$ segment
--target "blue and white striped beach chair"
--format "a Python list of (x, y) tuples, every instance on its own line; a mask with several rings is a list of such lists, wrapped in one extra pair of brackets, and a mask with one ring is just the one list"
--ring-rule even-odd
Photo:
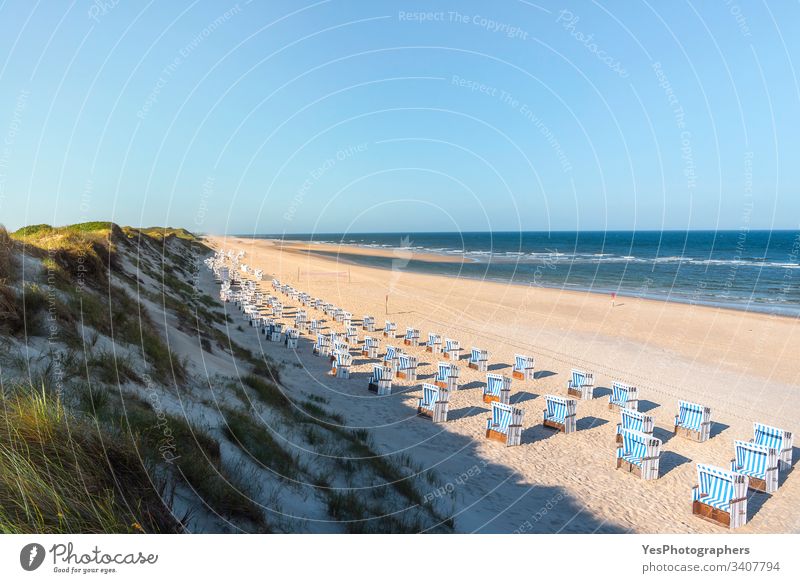
[(546, 407), (543, 411), (543, 425), (567, 433), (575, 432), (577, 429), (576, 417), (577, 407), (577, 400), (551, 395), (545, 395), (545, 399)]
[(268, 339), (273, 342), (278, 342), (281, 340), (281, 336), (283, 329), (283, 324), (280, 322), (274, 322), (270, 327)]
[(443, 358), (454, 361), (458, 361), (460, 357), (461, 350), (459, 341), (453, 339), (445, 338), (445, 346), (443, 356)]
[(437, 367), (437, 373), (434, 384), (441, 388), (446, 388), (451, 391), (455, 391), (458, 390), (458, 386), (459, 370), (457, 364), (446, 362), (438, 362)]
[(782, 469), (787, 469), (791, 468), (793, 461), (793, 437), (792, 432), (754, 422), (754, 437), (751, 441), (756, 444), (765, 446), (777, 449), (779, 458), (779, 464)]
[(494, 401), (492, 404), (492, 415), (487, 420), (486, 438), (504, 443), (508, 446), (513, 446), (520, 445), (521, 441), (522, 423), (524, 413), (522, 409), (517, 408), (510, 405)]
[(593, 392), (594, 384), (593, 373), (589, 373), (578, 369), (573, 369), (571, 373), (571, 378), (567, 384), (567, 391), (569, 395), (578, 397), (585, 400), (591, 400), (593, 397)]
[(417, 377), (417, 370), (418, 362), (417, 358), (406, 354), (400, 354), (398, 360), (397, 378), (412, 381), (416, 381)]
[(396, 372), (398, 367), (399, 362), (399, 358), (400, 352), (396, 347), (392, 346), (386, 346), (386, 352), (383, 358), (383, 365), (391, 368), (393, 372)]
[(373, 316), (365, 315), (362, 320), (362, 329), (369, 332), (375, 332), (375, 319)]
[(384, 337), (389, 337), (394, 338), (396, 333), (396, 323), (386, 320), (384, 328)]
[(373, 364), (373, 371), (369, 382), (368, 389), (373, 392), (375, 392), (379, 395), (386, 395), (391, 394), (393, 376), (393, 372), (390, 367), (379, 364)]
[(352, 357), (348, 352), (337, 350), (333, 354), (333, 359), (332, 360), (330, 374), (338, 378), (350, 378), (350, 368), (352, 361)]
[(299, 334), (298, 330), (291, 328), (287, 328), (285, 332), (285, 347), (297, 350)]
[(771, 447), (744, 441), (734, 440), (735, 457), (731, 462), (731, 471), (749, 476), (749, 488), (771, 494), (777, 490), (779, 483), (778, 450)]
[(320, 333), (317, 334), (317, 339), (312, 349), (313, 354), (319, 356), (326, 356), (330, 355), (330, 339), (327, 335)]
[(426, 351), (434, 354), (438, 354), (442, 352), (442, 339), (441, 335), (433, 333), (428, 333), (428, 341), (426, 347)]
[(358, 343), (358, 335), (357, 330), (355, 326), (346, 326), (346, 339), (348, 343), (354, 345)]
[(423, 415), (431, 418), (434, 423), (442, 423), (447, 421), (449, 405), (449, 397), (450, 393), (448, 389), (438, 387), (432, 384), (427, 383), (423, 383), (423, 397), (418, 400), (418, 404), (417, 411), (419, 415)]
[(525, 380), (534, 380), (534, 358), (530, 356), (516, 354), (514, 358), (514, 364), (512, 370), (512, 377), (516, 379)]
[(683, 401), (679, 401), (679, 413), (675, 418), (675, 424), (674, 433), (699, 442), (704, 442), (710, 437), (711, 419), (711, 409), (700, 404)]
[(419, 346), (420, 331), (417, 329), (409, 327), (406, 331), (404, 338), (404, 344), (408, 346)]
[(496, 401), (507, 404), (510, 402), (510, 392), (512, 379), (501, 374), (489, 373), (487, 376), (487, 382), (483, 392), (483, 402), (488, 403)]
[(617, 447), (616, 457), (617, 461), (616, 469), (623, 469), (646, 480), (658, 479), (659, 475), (659, 469), (661, 441), (649, 435), (629, 429), (621, 429), (622, 441)]
[(363, 346), (361, 352), (362, 356), (370, 358), (377, 358), (379, 343), (377, 339), (370, 336), (364, 336)]
[(705, 464), (697, 464), (698, 484), (692, 488), (692, 508), (693, 514), (710, 521), (733, 529), (745, 525), (747, 521), (747, 493), (749, 480), (746, 475), (728, 471), (721, 468)]
[(654, 420), (653, 416), (642, 413), (632, 409), (620, 409), (621, 417), (621, 422), (616, 425), (616, 443), (622, 443), (622, 430), (627, 429), (637, 431), (648, 435), (652, 435), (654, 428)]
[(483, 349), (472, 347), (468, 364), (469, 368), (484, 372), (488, 369), (488, 351)]
[(616, 408), (638, 410), (638, 388), (631, 385), (615, 381), (612, 384), (612, 393), (609, 397), (609, 409), (612, 410)]

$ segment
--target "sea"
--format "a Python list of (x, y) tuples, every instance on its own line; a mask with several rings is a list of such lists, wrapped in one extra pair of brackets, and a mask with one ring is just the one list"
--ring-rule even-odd
[[(620, 231), (381, 233), (342, 233), (282, 235), (259, 235), (255, 237), (341, 245), (339, 252), (320, 252), (346, 262), (383, 268), (568, 290), (579, 290), (625, 297), (637, 297), (760, 312), (800, 318), (800, 231), (703, 231), (688, 231)], [(389, 257), (368, 256), (348, 252), (348, 246), (384, 249)], [(423, 261), (414, 257), (423, 254), (442, 257), (441, 261)], [(452, 262), (453, 256), (464, 260)]]

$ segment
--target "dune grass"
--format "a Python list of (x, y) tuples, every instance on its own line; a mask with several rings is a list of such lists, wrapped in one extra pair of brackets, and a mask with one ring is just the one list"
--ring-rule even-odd
[(44, 391), (29, 387), (16, 390), (3, 399), (0, 411), (0, 533), (101, 533), (180, 532), (180, 525), (173, 518), (153, 485), (151, 472), (141, 462), (133, 443), (67, 411), (57, 399)]

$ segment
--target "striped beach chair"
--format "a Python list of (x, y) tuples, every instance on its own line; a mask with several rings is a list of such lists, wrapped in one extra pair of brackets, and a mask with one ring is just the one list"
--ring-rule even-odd
[(401, 354), (398, 359), (398, 363), (397, 376), (399, 379), (403, 379), (411, 381), (417, 381), (417, 374), (418, 358), (405, 354)]
[(278, 342), (281, 340), (281, 336), (283, 329), (283, 324), (280, 322), (274, 322), (270, 327), (269, 335), (268, 340), (272, 342)]
[(454, 361), (458, 361), (460, 357), (461, 350), (459, 341), (447, 338), (445, 340), (445, 346), (443, 356), (443, 358)]
[(457, 364), (446, 362), (438, 362), (437, 369), (437, 373), (434, 384), (441, 388), (446, 388), (451, 391), (458, 390), (458, 386), (459, 370)]
[(486, 438), (502, 442), (508, 446), (513, 446), (520, 445), (521, 441), (522, 423), (524, 412), (522, 409), (496, 401), (492, 403), (492, 415), (487, 420)]
[(751, 441), (756, 444), (765, 446), (777, 449), (779, 458), (779, 464), (782, 469), (788, 469), (792, 467), (793, 461), (793, 437), (792, 432), (754, 422), (754, 436)]
[(551, 395), (545, 395), (545, 401), (546, 407), (543, 411), (543, 425), (565, 433), (575, 432), (577, 429), (576, 419), (577, 405), (577, 400)]
[(612, 384), (612, 393), (609, 397), (609, 403), (608, 407), (610, 410), (617, 409), (629, 409), (638, 410), (638, 388), (631, 385), (615, 381)]
[(710, 408), (699, 404), (683, 401), (679, 401), (679, 412), (675, 419), (674, 433), (698, 442), (704, 442), (709, 439), (710, 435), (711, 421), (711, 412)]
[(399, 357), (400, 353), (396, 347), (392, 346), (386, 346), (386, 352), (383, 358), (383, 364), (391, 368), (393, 372), (397, 371), (399, 363)]
[(351, 325), (346, 327), (346, 339), (349, 344), (358, 344), (358, 333), (356, 327)]
[(514, 364), (512, 370), (512, 377), (521, 380), (534, 380), (534, 357), (516, 354), (514, 360)]
[(396, 331), (396, 323), (387, 320), (385, 322), (383, 334), (384, 334), (384, 337), (389, 337), (394, 338)]
[(488, 403), (498, 401), (507, 404), (510, 402), (510, 392), (512, 379), (501, 374), (489, 373), (487, 376), (487, 382), (483, 392), (483, 402)]
[(728, 471), (721, 468), (705, 464), (697, 464), (698, 484), (692, 488), (692, 510), (693, 514), (720, 525), (733, 529), (745, 525), (747, 521), (747, 494), (749, 478), (745, 475)]
[(379, 343), (377, 339), (370, 336), (366, 336), (365, 335), (361, 352), (362, 356), (370, 358), (377, 358), (378, 353)]
[(469, 368), (484, 372), (488, 369), (488, 351), (483, 349), (472, 347), (468, 364)]
[(344, 326), (346, 327), (350, 327), (352, 323), (352, 313), (351, 313), (347, 311), (342, 311), (342, 317), (341, 321)]
[(362, 320), (362, 329), (369, 332), (375, 332), (375, 319), (373, 316), (365, 315)]
[(314, 319), (310, 321), (308, 331), (310, 334), (315, 335), (318, 333), (321, 328), (320, 320)]
[(307, 314), (305, 310), (298, 310), (295, 315), (295, 325), (298, 330), (302, 331), (306, 329), (308, 325)]
[(418, 399), (418, 404), (417, 411), (418, 415), (430, 417), (434, 423), (443, 423), (447, 421), (449, 406), (449, 399), (450, 393), (448, 389), (438, 387), (429, 383), (423, 383), (422, 387), (423, 391), (423, 397)]
[(648, 435), (652, 435), (654, 428), (654, 417), (631, 409), (620, 409), (621, 417), (621, 422), (616, 425), (616, 443), (622, 443), (622, 430), (634, 430)]
[(326, 356), (330, 355), (330, 338), (324, 334), (318, 333), (316, 341), (312, 348), (313, 354), (319, 356)]
[(333, 359), (332, 360), (330, 374), (338, 378), (350, 378), (350, 369), (352, 362), (352, 356), (347, 352), (338, 350), (333, 353)]
[(442, 352), (442, 339), (441, 335), (433, 333), (428, 333), (428, 341), (426, 345), (426, 351), (434, 354), (438, 354)]
[(776, 491), (779, 485), (778, 450), (774, 448), (745, 441), (735, 440), (734, 444), (735, 456), (731, 461), (731, 471), (746, 475), (749, 479), (749, 488), (770, 494)]
[(291, 328), (287, 328), (285, 332), (285, 347), (292, 349), (297, 349), (298, 344), (299, 334), (298, 330)]
[(567, 391), (570, 396), (575, 396), (585, 400), (591, 400), (593, 397), (593, 392), (594, 384), (593, 373), (589, 373), (578, 369), (572, 369), (571, 378), (567, 384)]
[(629, 429), (621, 429), (622, 441), (617, 447), (616, 458), (616, 469), (622, 469), (647, 481), (659, 478), (659, 468), (661, 441), (649, 435)]
[(406, 331), (404, 338), (404, 344), (408, 346), (419, 346), (420, 331), (417, 329), (409, 327)]
[(391, 394), (393, 375), (393, 370), (389, 367), (378, 364), (373, 364), (373, 371), (369, 382), (368, 389), (380, 395), (386, 395)]

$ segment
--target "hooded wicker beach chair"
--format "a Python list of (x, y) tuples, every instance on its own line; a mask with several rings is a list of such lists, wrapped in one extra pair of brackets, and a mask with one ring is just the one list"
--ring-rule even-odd
[(417, 381), (417, 374), (418, 358), (405, 354), (401, 354), (398, 359), (397, 378), (412, 381)]
[(510, 402), (510, 394), (512, 379), (501, 374), (489, 373), (487, 376), (487, 381), (483, 393), (483, 402), (488, 403), (498, 401), (507, 404)]
[(350, 369), (352, 361), (352, 356), (347, 352), (338, 350), (333, 353), (333, 359), (332, 360), (330, 374), (338, 378), (350, 378)]
[(394, 338), (396, 333), (396, 323), (386, 320), (383, 333), (385, 338), (386, 337)]
[(512, 370), (512, 376), (514, 379), (525, 380), (534, 380), (534, 357), (516, 354), (514, 360), (514, 364)]
[(398, 369), (400, 352), (396, 347), (392, 346), (386, 346), (386, 352), (383, 358), (383, 364), (390, 367), (395, 373)]
[(545, 403), (546, 407), (543, 411), (543, 425), (565, 433), (575, 432), (577, 428), (576, 420), (577, 402), (575, 399), (561, 397), (553, 395), (545, 395)]
[(674, 433), (692, 440), (700, 442), (704, 442), (709, 439), (710, 435), (711, 421), (711, 412), (710, 408), (699, 404), (683, 401), (679, 401), (679, 412), (675, 418)]
[(375, 319), (373, 316), (365, 315), (362, 320), (362, 329), (369, 332), (375, 332)]
[(441, 335), (434, 333), (428, 333), (428, 341), (426, 345), (426, 351), (435, 354), (440, 354), (442, 351), (442, 339)]
[(793, 451), (793, 436), (791, 432), (756, 422), (754, 424), (754, 436), (751, 441), (756, 444), (771, 447), (778, 450), (779, 462), (781, 469), (787, 469), (791, 468), (793, 461), (792, 457)]
[(427, 383), (423, 383), (423, 396), (418, 401), (417, 411), (419, 415), (430, 417), (434, 423), (443, 423), (447, 421), (449, 405), (449, 397), (450, 393), (448, 389), (438, 387), (432, 384)]
[(622, 469), (646, 480), (651, 480), (659, 478), (659, 465), (661, 449), (661, 441), (649, 435), (629, 429), (621, 429), (622, 442), (617, 446), (616, 459), (616, 469)]
[(404, 344), (408, 346), (419, 346), (420, 331), (417, 329), (408, 327), (406, 331), (404, 338)]
[(609, 397), (609, 403), (608, 408), (611, 410), (619, 408), (624, 409), (631, 409), (638, 410), (638, 388), (631, 385), (615, 381), (612, 384), (612, 393)]
[(469, 368), (484, 372), (488, 369), (488, 351), (483, 349), (472, 347), (468, 364)]
[(454, 361), (458, 361), (460, 358), (461, 350), (459, 341), (447, 338), (445, 340), (445, 346), (443, 356), (443, 358)]
[(498, 441), (508, 446), (515, 446), (520, 445), (521, 441), (522, 423), (524, 414), (523, 410), (504, 403), (496, 402), (492, 402), (492, 415), (487, 419), (486, 438), (488, 439)]
[(616, 443), (622, 443), (622, 430), (634, 430), (648, 435), (652, 435), (654, 428), (654, 417), (631, 409), (620, 409), (621, 418), (621, 422), (616, 425)]
[(734, 457), (731, 461), (731, 471), (748, 476), (749, 480), (749, 488), (771, 494), (777, 490), (779, 483), (778, 449), (764, 445), (760, 445), (747, 441), (735, 440), (734, 445)]
[(361, 352), (362, 356), (370, 358), (377, 358), (378, 353), (379, 345), (378, 339), (370, 336), (366, 336), (365, 335)]
[(745, 525), (747, 521), (747, 493), (749, 481), (748, 476), (706, 464), (697, 464), (698, 485), (694, 486), (692, 490), (692, 510), (693, 514), (720, 525), (733, 529)]
[(379, 364), (373, 364), (373, 371), (369, 382), (368, 389), (380, 395), (386, 395), (391, 394), (393, 375), (393, 371), (390, 367)]
[(567, 391), (570, 396), (574, 396), (584, 400), (591, 400), (593, 397), (594, 382), (593, 373), (589, 373), (578, 369), (573, 369), (571, 373), (571, 378), (568, 382), (567, 387)]
[(446, 388), (451, 391), (454, 391), (458, 389), (459, 370), (457, 365), (449, 362), (438, 362), (437, 369), (437, 373), (434, 384), (441, 388)]

